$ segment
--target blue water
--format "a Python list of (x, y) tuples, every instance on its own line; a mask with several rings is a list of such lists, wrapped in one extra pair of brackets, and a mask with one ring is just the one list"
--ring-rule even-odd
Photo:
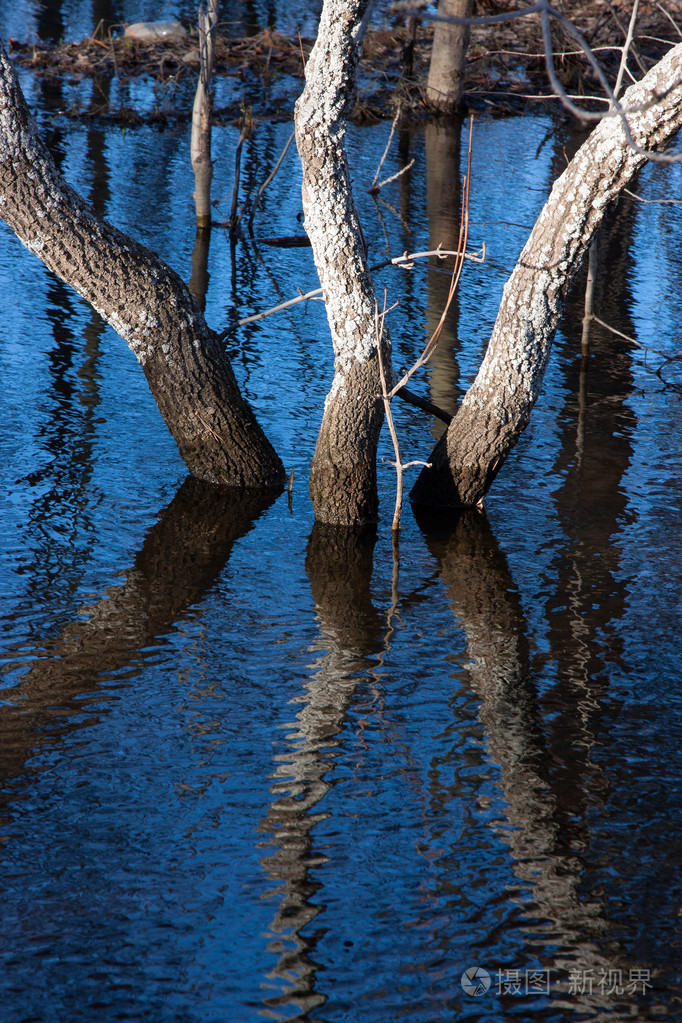
[[(240, 329), (227, 342), (239, 381), (293, 478), (292, 499), (217, 494), (190, 480), (126, 344), (5, 229), (0, 232), (1, 502), (0, 567), (0, 1017), (3, 1022), (308, 1020), (431, 1023), (444, 1021), (680, 1019), (682, 759), (680, 394), (655, 375), (663, 357), (595, 330), (587, 373), (580, 375), (581, 286), (570, 302), (532, 422), (493, 487), (484, 512), (437, 526), (417, 523), (406, 503), (397, 574), (390, 533), (395, 485), (389, 465), (380, 463), (382, 518), (376, 535), (353, 540), (314, 526), (306, 481), (333, 364), (323, 306), (315, 301)], [(544, 113), (518, 118), (479, 117), (474, 135), (471, 247), (488, 246), (485, 265), (468, 264), (438, 355), (415, 388), (453, 406), (476, 372), (506, 277), (574, 138), (569, 125)], [(148, 244), (189, 280), (194, 236), (188, 126), (123, 128), (106, 120), (86, 123), (48, 114), (38, 83), (23, 78), (66, 177), (118, 226)], [(382, 191), (378, 208), (366, 193), (388, 137), (388, 124), (349, 131), (354, 182), (372, 259), (431, 247), (454, 230), (463, 156), (451, 131), (418, 128), (397, 138), (381, 176), (416, 160), (411, 170)], [(615, 212), (601, 244), (597, 314), (657, 353), (676, 354), (682, 315), (679, 206), (633, 202)], [(206, 317), (217, 329), (317, 285), (310, 251), (238, 244), (233, 262), (224, 231), (213, 229)], [(448, 278), (422, 267), (377, 275), (399, 306), (389, 317), (398, 364), (410, 365), (438, 316)], [(300, 173), (292, 148), (256, 219), (256, 237), (300, 234)], [(243, 190), (263, 180), (287, 141), (290, 125), (259, 123), (243, 157)], [(237, 127), (215, 131), (217, 218), (229, 214)], [(395, 407), (404, 455), (427, 459), (437, 427), (419, 412)], [(681, 196), (680, 166), (644, 170), (635, 189), (646, 200)], [(467, 995), (461, 974), (474, 966), (488, 971), (490, 988)]]

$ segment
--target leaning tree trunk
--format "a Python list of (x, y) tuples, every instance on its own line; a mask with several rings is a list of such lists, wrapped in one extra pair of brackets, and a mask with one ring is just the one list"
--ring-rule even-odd
[[(443, 113), (453, 113), (461, 103), (463, 90), (466, 53), (469, 44), (470, 30), (469, 25), (439, 20), (435, 22), (434, 35), (426, 95), (427, 102), (430, 107)], [(440, 0), (438, 7), (438, 15), (443, 18), (469, 18), (472, 12), (473, 0)]]
[[(350, 102), (366, 16), (371, 0), (325, 0), (317, 40), (306, 67), (306, 86), (295, 107), (296, 138), (303, 169), (303, 202), (305, 221), (323, 291), (335, 354), (335, 375), (327, 400), (310, 474), (310, 491), (317, 520), (332, 524), (357, 525), (376, 521), (378, 514), (376, 479), (376, 450), (383, 417), (375, 324), (376, 297), (368, 268), (363, 237), (353, 200), (345, 148), (345, 113)], [(382, 351), (389, 377), (390, 342), (384, 329)]]
[[(589, 244), (606, 211), (648, 156), (630, 145), (620, 117), (606, 117), (592, 133), (556, 183), (507, 284), (485, 358), (445, 436), (436, 445), (427, 468), (421, 472), (410, 495), (413, 503), (444, 507), (480, 505), (493, 480), (527, 423), (540, 389), (551, 346), (569, 286), (579, 268)], [(678, 44), (640, 81), (625, 93), (621, 105), (632, 112), (627, 116), (632, 136), (639, 149), (652, 152), (661, 148), (682, 125), (682, 44)]]
[(99, 218), (82, 198), (62, 179), (38, 135), (9, 61), (0, 43), (0, 215), (21, 240), (47, 267), (84, 297), (127, 342), (143, 368), (149, 387), (191, 473), (205, 481), (240, 486), (280, 486), (285, 481), (282, 464), (259, 426), (250, 407), (241, 394), (225, 352), (183, 281), (155, 254)]

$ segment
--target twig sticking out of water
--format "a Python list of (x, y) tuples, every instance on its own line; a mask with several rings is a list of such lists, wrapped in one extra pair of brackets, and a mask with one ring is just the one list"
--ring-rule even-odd
[(211, 79), (214, 59), (215, 39), (219, 15), (218, 8), (218, 0), (209, 0), (208, 11), (200, 5), (198, 16), (200, 63), (200, 74), (194, 101), (192, 116), (191, 149), (191, 162), (195, 177), (195, 190), (194, 194), (197, 224), (200, 227), (210, 227), (211, 219), (211, 205), (210, 198), (213, 173), (211, 154), (211, 118), (212, 110)]
[(395, 453), (395, 461), (391, 463), (396, 468), (396, 500), (392, 528), (394, 536), (400, 531), (403, 491), (403, 469), (415, 465), (430, 467), (430, 463), (426, 463), (422, 461), (411, 461), (403, 464), (401, 455), (397, 433), (392, 415), (390, 398), (387, 386), (382, 354), (382, 344), (383, 324), (388, 311), (386, 307), (386, 296), (384, 296), (384, 310), (379, 314), (378, 303), (375, 308), (375, 328), (382, 395), (386, 417)]

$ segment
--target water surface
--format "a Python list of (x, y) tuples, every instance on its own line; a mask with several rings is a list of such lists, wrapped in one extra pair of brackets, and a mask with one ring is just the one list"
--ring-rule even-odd
[[(134, 358), (119, 337), (5, 230), (0, 232), (2, 411), (0, 419), (1, 838), (0, 999), (6, 1021), (294, 1019), (426, 1023), (449, 1019), (680, 1019), (681, 785), (680, 579), (682, 522), (679, 391), (654, 371), (679, 348), (680, 296), (679, 206), (627, 201), (608, 220), (600, 248), (597, 314), (656, 353), (595, 330), (588, 362), (580, 361), (581, 285), (569, 302), (538, 407), (480, 514), (461, 515), (446, 527), (417, 522), (406, 507), (397, 576), (390, 537), (394, 482), (389, 465), (380, 464), (382, 519), (376, 535), (341, 535), (314, 524), (305, 483), (333, 365), (324, 310), (316, 301), (242, 328), (227, 341), (239, 381), (294, 479), (292, 496), (218, 494), (188, 478)], [(437, 356), (417, 387), (451, 410), (476, 372), (506, 278), (554, 178), (578, 140), (565, 120), (541, 115), (476, 121), (471, 218), (472, 249), (487, 243), (486, 264), (468, 265)], [(65, 177), (116, 224), (155, 249), (189, 280), (194, 234), (187, 125), (129, 128), (54, 117), (38, 85), (24, 79)], [(367, 194), (390, 129), (382, 124), (349, 132), (353, 174), (372, 259), (452, 242), (464, 156), (459, 132), (431, 126), (401, 134), (390, 151), (383, 176), (416, 162), (374, 202)], [(309, 250), (240, 243), (233, 254), (223, 230), (213, 229), (208, 264), (207, 318), (216, 329), (317, 285)], [(448, 277), (425, 267), (377, 276), (398, 308), (389, 317), (398, 364), (410, 365), (439, 316)], [(256, 238), (300, 233), (300, 172), (292, 149), (256, 220)], [(285, 146), (289, 125), (262, 123), (244, 153), (244, 189), (259, 185)], [(439, 427), (419, 412), (395, 407), (404, 454), (427, 459)], [(228, 214), (237, 128), (215, 132), (217, 217)], [(635, 190), (648, 201), (682, 195), (680, 167), (643, 170)], [(481, 996), (464, 993), (461, 973), (472, 966), (486, 969), (492, 986)]]

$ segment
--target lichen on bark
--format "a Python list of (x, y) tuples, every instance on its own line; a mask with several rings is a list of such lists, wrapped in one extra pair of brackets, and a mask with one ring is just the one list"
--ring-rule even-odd
[[(364, 240), (353, 198), (345, 146), (345, 116), (352, 94), (365, 21), (371, 4), (368, 0), (325, 0), (317, 38), (306, 68), (306, 84), (295, 110), (296, 137), (303, 170), (302, 194), (305, 220), (324, 296), (335, 357), (335, 374), (327, 399), (311, 469), (310, 491), (317, 520), (338, 525), (363, 525), (377, 520), (376, 450), (383, 418), (375, 323), (376, 297), (367, 262)], [(381, 343), (385, 365), (390, 368), (390, 339), (384, 327)]]

